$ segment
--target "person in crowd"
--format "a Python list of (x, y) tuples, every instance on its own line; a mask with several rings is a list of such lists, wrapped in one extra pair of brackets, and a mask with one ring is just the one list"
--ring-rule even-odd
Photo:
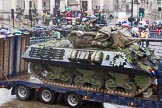
[(80, 19), (78, 18), (76, 18), (76, 25), (80, 25), (81, 23), (80, 24)]
[(93, 22), (89, 22), (89, 30), (92, 31), (97, 31), (98, 29)]
[(146, 20), (146, 24), (149, 24), (149, 20)]
[(78, 17), (78, 11), (75, 10), (74, 13), (74, 18)]
[(2, 25), (0, 29), (4, 29), (8, 30), (9, 29), (3, 26), (5, 25)]
[(139, 38), (137, 37), (139, 37), (139, 33), (135, 31), (134, 33), (133, 31), (133, 37)]
[(73, 20), (71, 19), (73, 15), (72, 11), (68, 11), (66, 14), (66, 17), (70, 17), (67, 19), (67, 22), (71, 22)]
[(84, 13), (82, 9), (80, 11), (80, 24), (82, 21), (83, 16), (84, 18)]
[[(149, 30), (148, 25), (145, 30), (145, 34), (146, 32), (145, 37), (145, 38), (148, 39), (150, 34), (149, 35)], [(149, 45), (149, 41), (147, 40), (146, 39), (146, 47), (150, 46)]]
[(100, 24), (102, 23), (102, 19), (103, 19), (101, 12), (99, 12), (98, 20), (97, 23)]
[(61, 17), (60, 9), (58, 9), (56, 13), (56, 21), (57, 25), (60, 25)]
[(155, 31), (158, 37), (160, 35), (160, 31), (158, 26)]
[(104, 14), (102, 17), (102, 24), (104, 24), (104, 26), (107, 26), (106, 18)]
[(158, 86), (157, 84), (158, 96), (159, 99), (162, 103), (162, 58), (158, 64), (157, 76), (157, 80)]
[[(140, 38), (145, 38), (146, 36), (146, 34), (144, 30), (142, 30), (142, 32), (140, 34)], [(142, 46), (144, 46), (144, 41), (140, 41), (142, 42), (138, 43)]]
[(111, 13), (109, 16), (109, 19), (113, 19), (113, 15)]

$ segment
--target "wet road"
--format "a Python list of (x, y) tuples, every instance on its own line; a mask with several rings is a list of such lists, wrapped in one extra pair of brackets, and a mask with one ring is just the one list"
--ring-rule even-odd
[(33, 101), (35, 100), (31, 101), (21, 101), (17, 99), (14, 100), (4, 104), (1, 106), (0, 107), (3, 108), (70, 108), (68, 107), (67, 107), (64, 105), (57, 104), (53, 105), (49, 105), (41, 103), (38, 101)]
[(3, 104), (13, 100), (17, 97), (10, 95), (11, 90), (4, 89), (0, 89), (0, 106), (3, 105)]

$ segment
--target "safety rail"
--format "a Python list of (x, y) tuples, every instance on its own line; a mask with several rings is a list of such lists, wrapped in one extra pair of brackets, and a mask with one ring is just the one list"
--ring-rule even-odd
[(149, 32), (149, 37), (147, 38), (149, 38), (162, 39), (162, 31), (158, 32)]

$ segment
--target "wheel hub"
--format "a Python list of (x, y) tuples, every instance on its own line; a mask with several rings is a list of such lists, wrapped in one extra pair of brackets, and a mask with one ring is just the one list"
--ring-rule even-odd
[(52, 95), (51, 94), (48, 90), (44, 90), (42, 93), (42, 99), (47, 102), (48, 101), (50, 101)]
[(21, 86), (20, 88), (19, 86), (18, 92), (19, 96), (24, 97), (27, 95), (27, 91), (25, 87)]
[(78, 100), (77, 96), (76, 96), (72, 94), (68, 96), (68, 101), (71, 106), (76, 106), (78, 104)]

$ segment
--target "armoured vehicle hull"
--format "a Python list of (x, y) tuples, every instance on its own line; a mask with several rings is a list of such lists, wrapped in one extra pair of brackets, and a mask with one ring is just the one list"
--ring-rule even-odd
[(126, 29), (118, 28), (102, 27), (99, 31), (95, 32), (77, 31), (73, 31), (67, 36), (69, 41), (72, 43), (72, 47), (60, 48), (62, 47), (50, 46), (45, 45), (42, 47), (38, 47), (34, 46), (29, 48), (23, 56), (25, 60), (31, 63), (30, 66), (31, 72), (35, 74), (46, 82), (50, 82), (60, 84), (80, 87), (86, 87), (90, 90), (95, 91), (100, 91), (108, 93), (114, 93), (125, 96), (132, 97), (137, 95), (141, 93), (145, 90), (150, 86), (152, 81), (156, 75), (155, 71), (157, 68), (157, 61), (154, 57), (154, 52), (147, 48), (140, 47), (136, 42), (140, 40), (132, 39), (130, 32)]
[[(139, 55), (145, 51), (146, 51), (134, 44), (133, 44), (127, 48), (121, 48), (114, 50), (88, 49), (63, 48), (55, 47), (30, 47), (23, 56), (26, 61), (30, 62), (30, 66), (31, 72), (35, 74), (39, 78), (45, 80), (45, 82), (50, 82), (58, 84), (63, 84), (64, 86), (68, 85), (80, 87), (86, 87), (90, 90), (95, 91), (101, 91), (109, 94), (114, 93), (125, 96), (132, 97), (140, 94), (149, 87), (151, 83), (154, 78), (154, 74), (153, 73), (156, 68), (156, 64), (152, 58), (151, 54), (146, 61), (144, 56)], [(138, 53), (135, 51), (139, 51)]]

